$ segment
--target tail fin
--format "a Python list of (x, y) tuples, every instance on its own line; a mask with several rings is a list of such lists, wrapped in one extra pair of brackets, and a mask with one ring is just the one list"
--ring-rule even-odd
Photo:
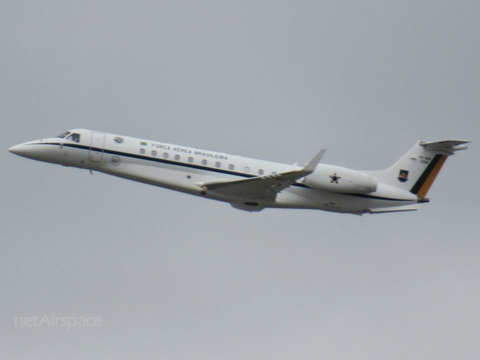
[(435, 142), (418, 141), (412, 149), (403, 156), (392, 166), (386, 170), (367, 172), (371, 175), (375, 176), (379, 181), (387, 184), (410, 192), (417, 195), (421, 198), (425, 198), (436, 177), (440, 171), (448, 156), (453, 155), (455, 151), (467, 149), (466, 144), (470, 141), (460, 140), (447, 140)]

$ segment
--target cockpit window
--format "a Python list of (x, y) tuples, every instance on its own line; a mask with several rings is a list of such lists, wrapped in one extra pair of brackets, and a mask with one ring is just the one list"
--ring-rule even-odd
[(66, 132), (62, 134), (57, 136), (59, 138), (66, 138), (70, 133), (71, 132)]
[(68, 139), (78, 143), (80, 140), (80, 134), (76, 133), (72, 133), (66, 138)]

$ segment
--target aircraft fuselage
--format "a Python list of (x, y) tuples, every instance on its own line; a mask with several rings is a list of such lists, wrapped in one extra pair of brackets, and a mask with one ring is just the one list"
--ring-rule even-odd
[[(417, 195), (412, 193), (378, 181), (367, 172), (363, 173), (327, 164), (316, 165), (314, 174), (297, 179), (287, 185), (281, 175), (303, 171), (303, 167), (255, 159), (218, 152), (154, 141), (82, 129), (76, 129), (56, 137), (27, 142), (10, 148), (11, 152), (24, 157), (41, 161), (95, 171), (206, 198), (227, 202), (237, 208), (250, 211), (257, 211), (266, 208), (289, 208), (314, 209), (357, 214), (377, 212), (416, 210), (420, 201)], [(219, 183), (222, 187), (224, 183), (236, 185), (226, 189), (215, 190)], [(266, 195), (262, 195), (262, 184), (266, 184), (265, 189)], [(248, 179), (259, 179), (254, 182), (241, 182)], [(340, 186), (346, 186), (344, 191), (339, 191)], [(277, 181), (280, 185), (271, 185), (273, 181)], [(359, 178), (362, 182), (358, 185)]]

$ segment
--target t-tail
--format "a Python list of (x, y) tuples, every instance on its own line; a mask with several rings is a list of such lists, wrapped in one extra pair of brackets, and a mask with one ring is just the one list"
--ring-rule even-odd
[(372, 171), (367, 173), (374, 176), (381, 182), (410, 192), (418, 196), (420, 202), (429, 200), (425, 197), (445, 162), (448, 156), (453, 155), (455, 151), (468, 149), (466, 144), (470, 141), (460, 140), (430, 141), (418, 141), (413, 148), (400, 158), (394, 165), (387, 169), (379, 171)]

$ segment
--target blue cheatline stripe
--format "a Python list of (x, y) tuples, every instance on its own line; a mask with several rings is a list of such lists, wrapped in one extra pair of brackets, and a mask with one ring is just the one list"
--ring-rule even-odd
[(237, 176), (247, 178), (253, 178), (258, 177), (255, 175), (242, 173), (226, 170), (215, 168), (206, 167), (201, 165), (190, 164), (176, 161), (159, 158), (155, 158), (143, 155), (128, 153), (106, 149), (91, 147), (83, 145), (72, 144), (48, 143), (40, 143), (31, 145), (55, 145), (73, 148), (90, 151), (91, 150), (108, 154), (127, 157), (137, 159), (154, 162), (161, 163), (195, 169)]

